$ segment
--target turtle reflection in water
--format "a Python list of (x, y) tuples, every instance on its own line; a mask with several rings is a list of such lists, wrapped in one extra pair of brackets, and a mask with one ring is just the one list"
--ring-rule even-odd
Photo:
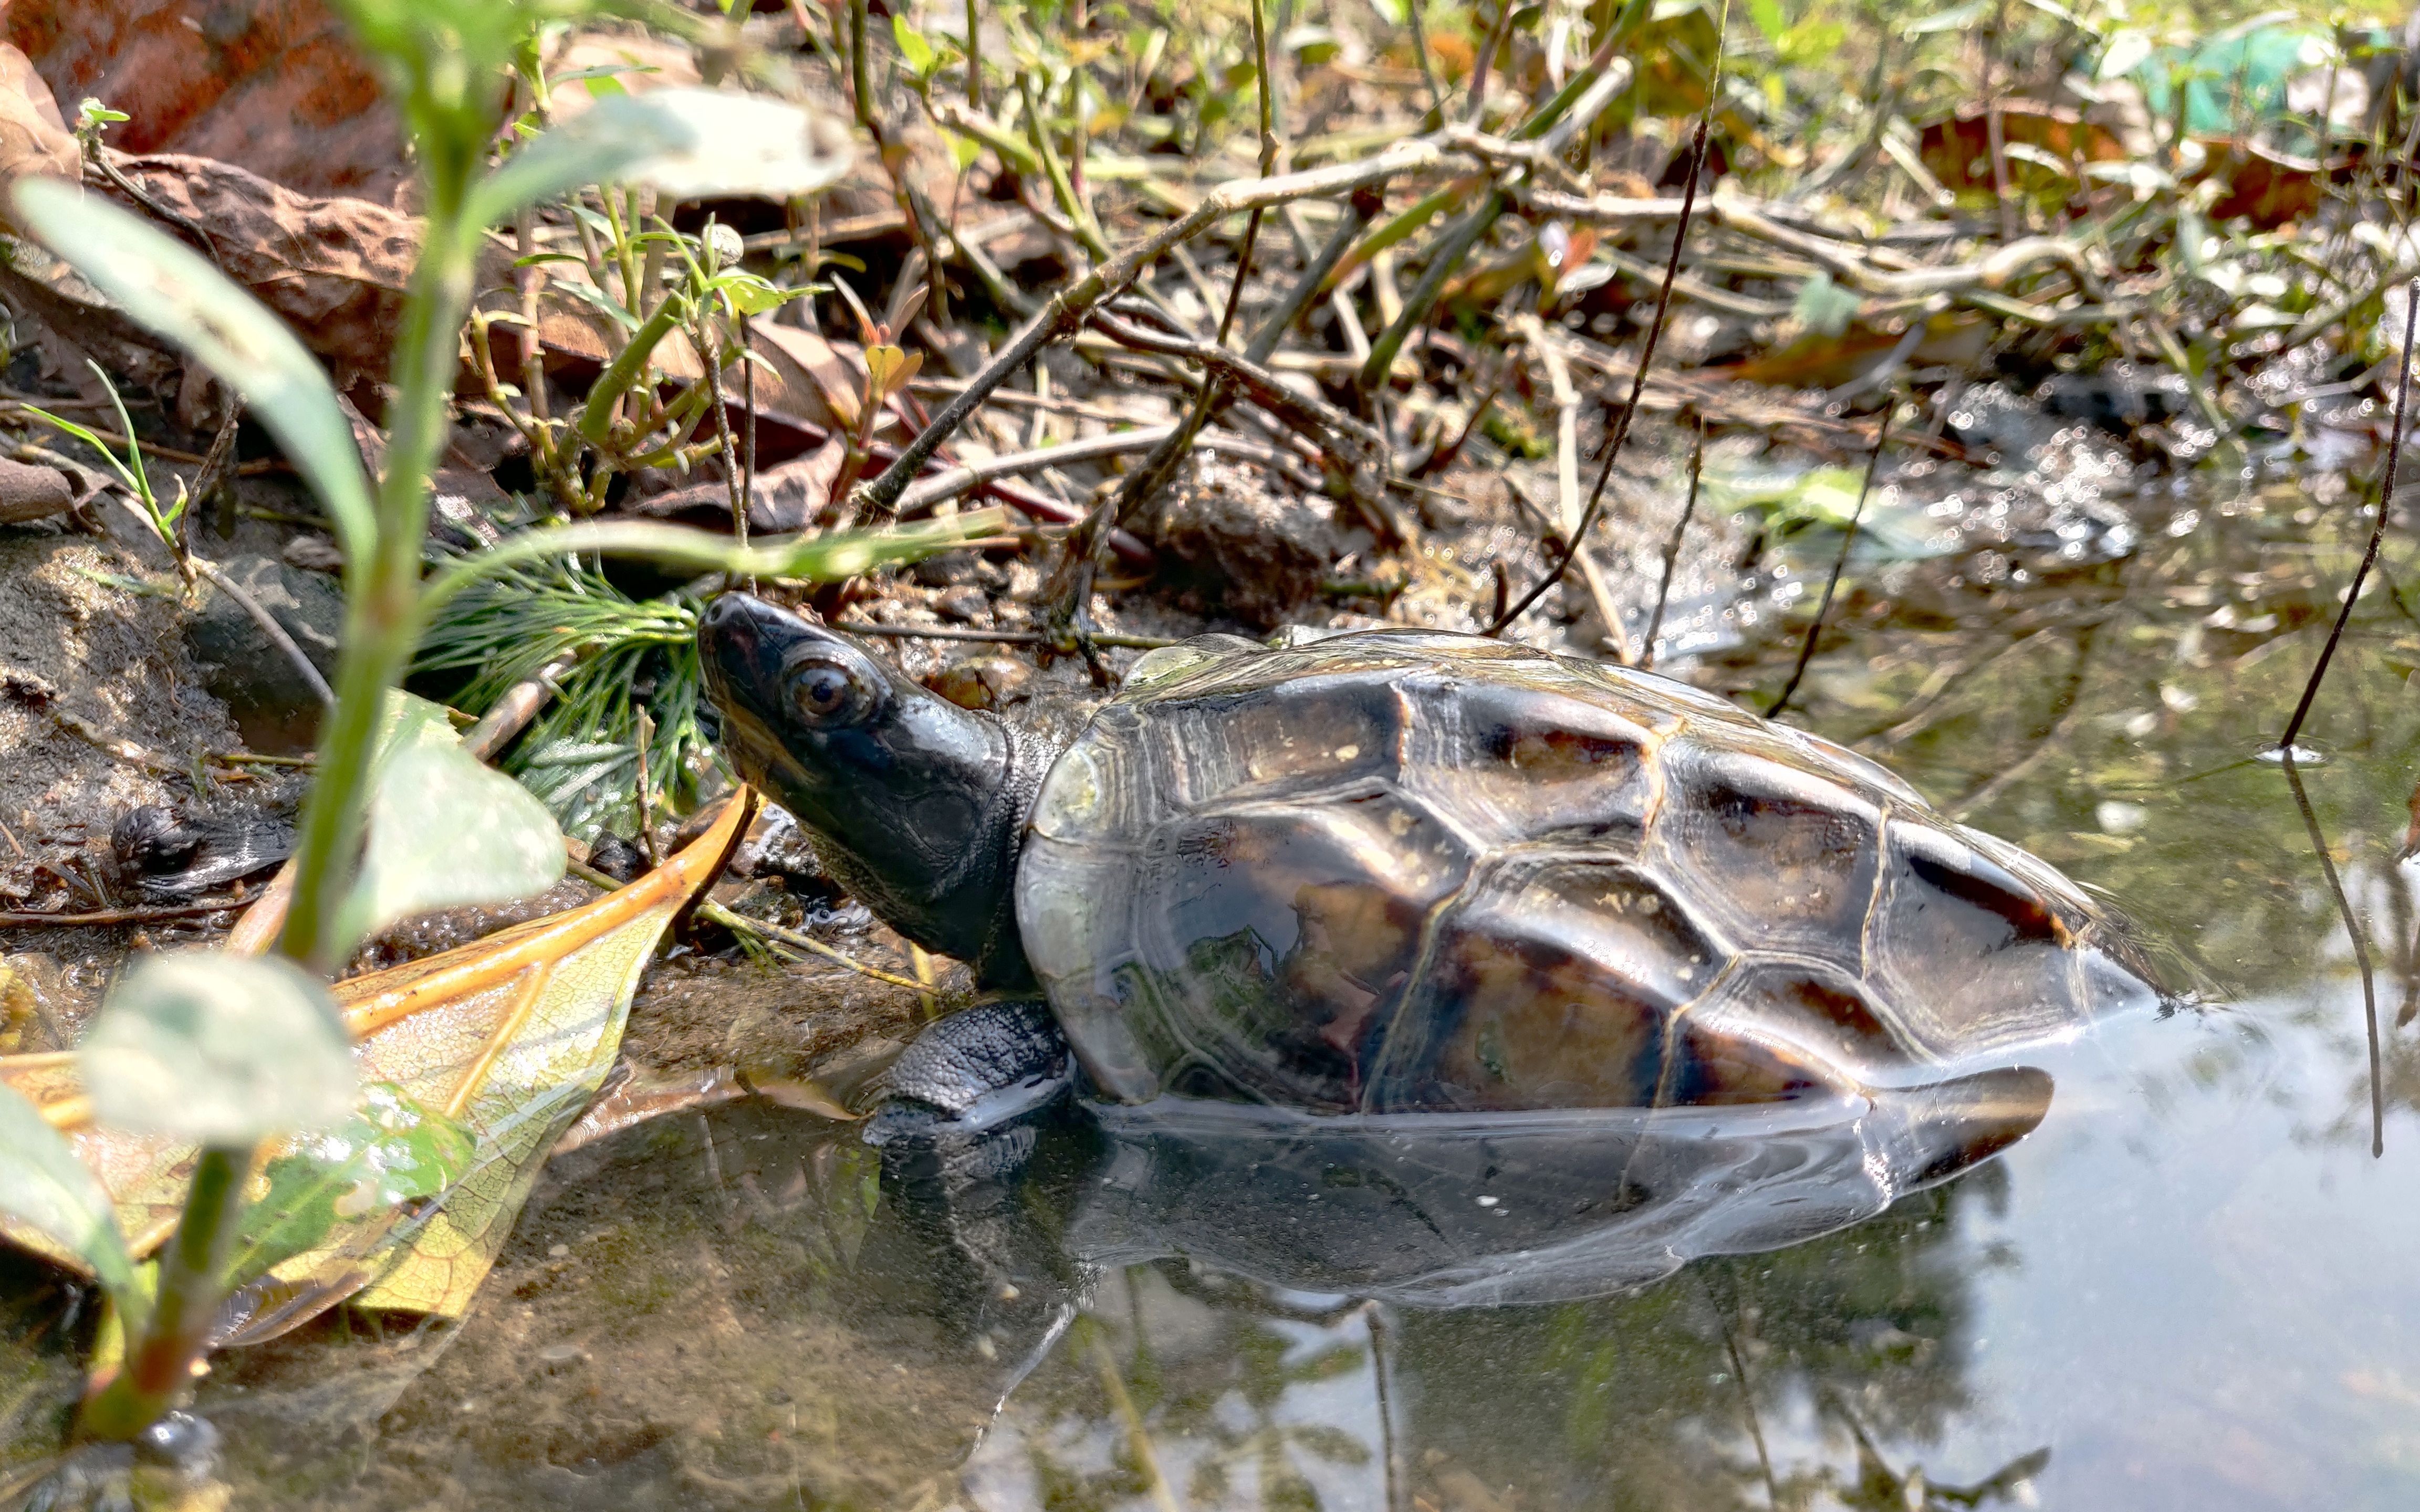
[(2016, 848), (1950, 824), (1874, 763), (1671, 681), (1468, 636), (1406, 630), (1354, 633), (1282, 650), (1214, 635), (1149, 655), (1065, 750), (914, 687), (844, 637), (753, 597), (727, 594), (703, 617), (702, 656), (734, 762), (798, 817), (835, 877), (909, 939), (970, 963), (992, 1000), (933, 1025), (897, 1064), (869, 1137), (998, 1177), (1032, 1147), (1031, 1116), (1073, 1083), (1107, 1149), (1074, 1236), (1092, 1259), (1179, 1252), (1285, 1285), (1451, 1304), (1587, 1296), (1652, 1278), (1695, 1255), (1772, 1248), (1854, 1221), (2021, 1138), (2047, 1111), (2051, 1079), (2023, 1059), (2113, 1007), (2153, 997), (2116, 931), (2069, 881)]

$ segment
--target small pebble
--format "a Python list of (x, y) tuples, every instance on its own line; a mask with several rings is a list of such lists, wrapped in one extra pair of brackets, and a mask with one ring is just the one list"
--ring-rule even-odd
[(990, 597), (983, 589), (970, 583), (944, 590), (933, 599), (933, 609), (945, 618), (965, 623), (972, 623), (986, 618), (990, 609)]

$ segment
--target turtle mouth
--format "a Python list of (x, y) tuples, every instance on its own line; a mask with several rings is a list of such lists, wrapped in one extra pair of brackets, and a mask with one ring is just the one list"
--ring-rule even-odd
[(786, 652), (812, 627), (797, 616), (745, 593), (727, 593), (711, 601), (701, 617), (698, 633), (701, 670), (706, 688), (722, 716), (721, 743), (743, 776), (760, 787), (791, 788), (804, 782), (806, 773), (783, 738), (783, 708), (779, 693)]
[(781, 661), (780, 648), (771, 645), (781, 611), (772, 606), (743, 593), (725, 593), (710, 602), (700, 619), (698, 633), (701, 668), (711, 693), (727, 713), (747, 712), (762, 718), (768, 711), (766, 696), (770, 690)]

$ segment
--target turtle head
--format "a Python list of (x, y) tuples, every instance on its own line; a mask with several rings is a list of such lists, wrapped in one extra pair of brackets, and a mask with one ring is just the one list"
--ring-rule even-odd
[(970, 961), (986, 982), (1011, 986), (1030, 978), (1016, 933), (1012, 887), (1022, 826), (1049, 755), (988, 715), (957, 707), (888, 668), (850, 639), (752, 595), (733, 592), (717, 598), (701, 617), (699, 641), (704, 679), (722, 716), (722, 747), (744, 779), (781, 802), (811, 835), (828, 871), (887, 923), (928, 949)]

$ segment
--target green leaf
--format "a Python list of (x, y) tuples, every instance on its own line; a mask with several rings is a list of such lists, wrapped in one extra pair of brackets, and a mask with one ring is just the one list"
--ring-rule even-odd
[(326, 507), (349, 562), (367, 563), (374, 553), (375, 516), (354, 438), (323, 369), (281, 320), (192, 250), (126, 211), (61, 182), (28, 176), (14, 186), (11, 197), (16, 223), (109, 297), (137, 323), (184, 347), (243, 397), (252, 413), (273, 433)]
[(122, 1309), (139, 1317), (141, 1293), (124, 1236), (107, 1194), (67, 1140), (22, 1093), (0, 1085), (0, 1211), (82, 1259), (101, 1280)]
[(1942, 32), (1967, 28), (1978, 23), (1991, 9), (1994, 0), (1968, 0), (1964, 3), (1919, 19), (1901, 28), (1902, 35), (1910, 38)]
[(536, 138), (474, 187), (468, 208), (470, 224), (482, 226), (505, 219), (525, 206), (592, 183), (643, 181), (682, 199), (753, 193), (784, 198), (822, 190), (847, 171), (854, 150), (840, 132), (817, 132), (815, 117), (799, 107), (763, 97), (704, 89), (669, 89), (600, 100), (567, 123)]
[(493, 771), (451, 743), (403, 745), (382, 762), (375, 780), (363, 868), (352, 892), (338, 911), (338, 937), (349, 946), (403, 918), (442, 908), (512, 901), (542, 891), (562, 877), (566, 863), (560, 832), (544, 806), (512, 779)]
[(391, 1082), (366, 1086), (354, 1114), (335, 1130), (300, 1139), (266, 1166), (267, 1193), (246, 1210), (229, 1262), (228, 1284), (240, 1285), (322, 1243), (340, 1223), (367, 1219), (407, 1201), (438, 1196), (468, 1170), (474, 1156), (474, 1137), (462, 1124), (428, 1109)]
[(717, 282), (718, 289), (739, 315), (752, 316), (778, 307), (791, 300), (801, 296), (807, 291), (799, 288), (783, 288), (758, 275), (736, 271), (721, 276)]
[(1752, 21), (1768, 40), (1779, 43), (1789, 29), (1788, 19), (1778, 0), (1750, 0), (1747, 7)]
[(1842, 334), (1863, 302), (1855, 292), (1838, 287), (1827, 270), (1820, 270), (1803, 285), (1793, 303), (1792, 315), (1808, 329), (1827, 337)]
[(918, 76), (929, 75), (937, 63), (936, 52), (923, 37), (908, 20), (905, 15), (894, 11), (892, 17), (893, 35), (902, 54)]
[(341, 1121), (351, 1108), (355, 1088), (349, 1042), (326, 986), (287, 960), (195, 952), (145, 959), (112, 993), (82, 1045), (80, 1068), (98, 1122), (131, 1132), (168, 1134), (205, 1145), (247, 1147), (273, 1134), (329, 1127)]

